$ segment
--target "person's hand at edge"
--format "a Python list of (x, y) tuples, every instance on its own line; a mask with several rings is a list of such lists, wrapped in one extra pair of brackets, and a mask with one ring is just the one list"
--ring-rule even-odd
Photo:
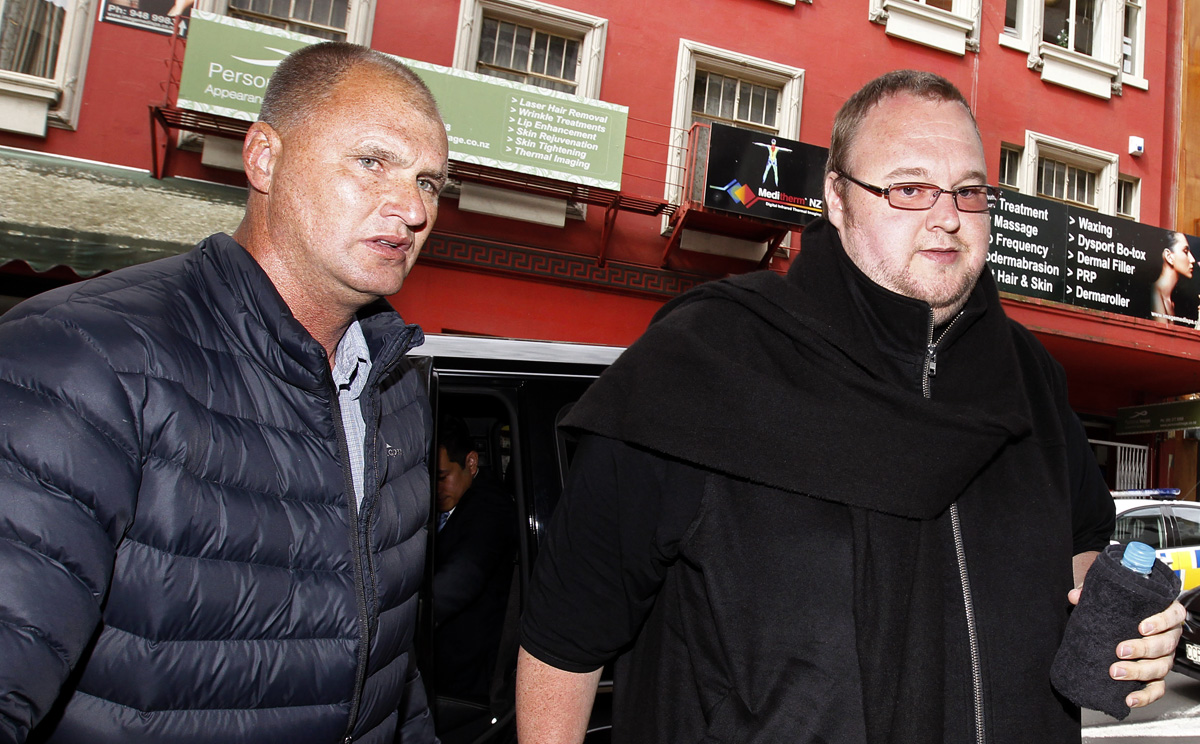
[[(1179, 602), (1175, 601), (1165, 610), (1142, 621), (1138, 629), (1142, 637), (1121, 642), (1116, 649), (1116, 655), (1121, 660), (1110, 666), (1110, 674), (1113, 679), (1129, 681), (1136, 680), (1148, 683), (1142, 689), (1129, 695), (1125, 703), (1131, 708), (1145, 707), (1161, 698), (1166, 692), (1165, 678), (1173, 666), (1175, 650), (1182, 634), (1182, 626), (1187, 613)], [(1078, 604), (1082, 585), (1069, 592), (1068, 599), (1073, 604)]]

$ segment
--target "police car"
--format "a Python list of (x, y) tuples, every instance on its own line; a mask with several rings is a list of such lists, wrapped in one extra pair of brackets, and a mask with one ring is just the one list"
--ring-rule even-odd
[(1200, 503), (1178, 500), (1179, 489), (1150, 489), (1135, 491), (1113, 491), (1116, 506), (1117, 518), (1112, 540), (1124, 544), (1134, 540), (1154, 547), (1158, 558), (1169, 566), (1180, 577), (1184, 591), (1200, 587)]
[(1174, 671), (1181, 673), (1200, 680), (1200, 588), (1184, 591), (1179, 600), (1187, 611), (1181, 639), (1177, 647), (1175, 659)]

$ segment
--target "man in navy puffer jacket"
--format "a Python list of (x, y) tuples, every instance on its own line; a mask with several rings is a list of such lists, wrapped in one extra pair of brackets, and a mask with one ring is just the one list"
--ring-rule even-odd
[(431, 742), (432, 724), (411, 651), (430, 500), (427, 459), (430, 415), (421, 374), (403, 355), (423, 337), (381, 299), (398, 291), (433, 226), (448, 157), (444, 127), (430, 93), (412, 73), (389, 57), (346, 43), (311, 46), (287, 58), (270, 81), (260, 118), (247, 133), (243, 157), (250, 188), (245, 218), (233, 236), (213, 235), (191, 252), (47, 293), (15, 308), (0, 323), (0, 742), (288, 742)]

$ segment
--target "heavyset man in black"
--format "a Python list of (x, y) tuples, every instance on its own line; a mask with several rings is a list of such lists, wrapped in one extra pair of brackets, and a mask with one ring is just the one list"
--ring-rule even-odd
[[(1079, 742), (1079, 710), (1052, 691), (1049, 668), (1082, 577), (1113, 528), (1113, 504), (1067, 396), (1063, 371), (1029, 333), (1005, 316), (986, 264), (991, 194), (979, 132), (960, 92), (939, 76), (902, 70), (874, 80), (847, 102), (835, 122), (825, 186), (828, 217), (809, 226), (787, 278), (765, 272), (703, 286), (664, 307), (648, 330), (588, 392), (565, 422), (585, 434), (538, 563), (524, 616), (518, 676), (518, 725), (524, 743), (581, 741), (601, 665), (616, 657), (613, 734), (621, 742)], [(1129, 703), (1144, 706), (1161, 695), (1184, 614), (1177, 603), (1139, 627), (1145, 637), (1124, 642), (1112, 674), (1149, 682)]]

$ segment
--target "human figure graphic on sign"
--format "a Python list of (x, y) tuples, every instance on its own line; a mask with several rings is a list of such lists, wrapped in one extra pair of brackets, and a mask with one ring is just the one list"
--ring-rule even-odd
[(791, 149), (778, 146), (775, 138), (771, 138), (770, 144), (759, 142), (752, 143), (768, 149), (768, 157), (761, 180), (764, 185), (768, 172), (773, 172), (775, 185), (777, 188), (779, 184), (778, 177), (778, 152), (792, 152)]
[(1172, 295), (1181, 277), (1191, 279), (1196, 261), (1192, 254), (1186, 237), (1183, 233), (1173, 232), (1169, 234), (1167, 246), (1162, 250), (1162, 267), (1159, 279), (1153, 284), (1152, 311), (1155, 316), (1175, 316), (1175, 302)]

